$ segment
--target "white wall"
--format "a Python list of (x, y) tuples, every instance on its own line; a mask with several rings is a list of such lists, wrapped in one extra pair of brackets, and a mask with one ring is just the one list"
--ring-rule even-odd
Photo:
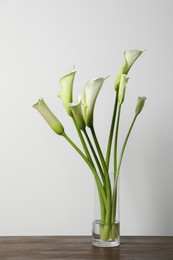
[(0, 128), (0, 235), (46, 235), (91, 234), (91, 223), (93, 215), (93, 180), (89, 170), (78, 156), (64, 140), (53, 133), (32, 106), (38, 98), (43, 97), (62, 122), (68, 134), (78, 143), (76, 133), (57, 96), (59, 89), (58, 79), (75, 65), (78, 72), (76, 77), (74, 95), (81, 93), (84, 83), (90, 78), (97, 76), (106, 76), (111, 74), (98, 99), (95, 115), (95, 124), (102, 147), (106, 146), (107, 127), (110, 117), (113, 91), (112, 86), (114, 82), (116, 73), (122, 62), (124, 49), (146, 48), (147, 50), (136, 63), (130, 73), (126, 102), (123, 111), (121, 125), (121, 141), (133, 115), (137, 95), (144, 95), (148, 98), (144, 109), (137, 122), (129, 142), (125, 155), (121, 171), (121, 235), (173, 235), (173, 134), (173, 120), (172, 116), (173, 106), (172, 98), (173, 94), (172, 67), (173, 53), (173, 32), (172, 28), (173, 20), (173, 2), (168, 0), (153, 1), (140, 0), (123, 1), (109, 0), (27, 0), (0, 0), (0, 117), (1, 121)]

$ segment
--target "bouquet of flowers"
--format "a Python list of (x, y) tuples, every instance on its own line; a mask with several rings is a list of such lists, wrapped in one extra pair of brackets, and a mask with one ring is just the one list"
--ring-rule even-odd
[[(100, 239), (103, 241), (114, 240), (120, 235), (115, 224), (116, 218), (117, 186), (120, 169), (126, 145), (135, 122), (138, 116), (142, 110), (145, 102), (146, 97), (138, 97), (133, 119), (128, 130), (119, 154), (117, 152), (121, 111), (122, 106), (125, 99), (126, 87), (128, 80), (128, 73), (134, 63), (143, 52), (143, 50), (128, 50), (124, 52), (124, 61), (116, 77), (114, 86), (115, 92), (115, 100), (112, 115), (112, 119), (110, 123), (110, 128), (107, 145), (107, 149), (104, 155), (98, 140), (94, 125), (94, 109), (97, 97), (103, 84), (106, 81), (107, 77), (103, 77), (91, 79), (84, 85), (83, 95), (79, 97), (77, 102), (73, 102), (73, 86), (76, 70), (71, 71), (59, 80), (61, 88), (58, 96), (62, 101), (64, 107), (67, 113), (73, 122), (82, 145), (82, 149), (78, 147), (67, 134), (62, 124), (56, 116), (51, 111), (43, 99), (41, 99), (35, 104), (32, 106), (39, 112), (56, 134), (64, 138), (76, 151), (88, 166), (95, 180), (98, 191), (100, 206), (100, 220), (102, 224), (100, 228)], [(114, 177), (113, 188), (111, 188), (109, 171), (110, 167), (110, 163), (111, 151), (113, 154), (113, 171)]]

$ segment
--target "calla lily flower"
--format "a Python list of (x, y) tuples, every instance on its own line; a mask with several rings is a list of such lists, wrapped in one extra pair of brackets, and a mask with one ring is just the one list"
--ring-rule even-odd
[(146, 97), (142, 96), (144, 97), (138, 97), (137, 103), (135, 111), (136, 116), (141, 112), (143, 108), (145, 103)]
[(96, 100), (97, 97), (105, 79), (106, 78), (95, 78), (90, 80), (85, 84), (84, 89), (84, 91), (82, 99), (82, 112), (84, 120), (87, 126), (90, 127), (93, 125), (93, 116), (94, 108)]
[(76, 70), (73, 70), (61, 78), (60, 79), (59, 81), (61, 86), (61, 90), (58, 94), (58, 97), (60, 97), (63, 103), (64, 107), (69, 115), (71, 116), (72, 114), (71, 110), (68, 105), (68, 103), (71, 103), (73, 98), (72, 96), (73, 92), (73, 85), (74, 79), (76, 72)]
[(79, 129), (84, 130), (86, 125), (85, 126), (85, 122), (82, 114), (81, 101), (81, 97), (79, 97), (77, 102), (69, 103), (68, 106), (69, 106), (76, 121), (77, 125)]
[(121, 76), (123, 74), (128, 74), (128, 73), (130, 69), (134, 63), (138, 58), (144, 51), (145, 50), (128, 50), (124, 52), (124, 61), (123, 65), (120, 70), (117, 76), (115, 84), (115, 90), (118, 90)]
[(56, 134), (61, 135), (64, 133), (64, 129), (62, 125), (58, 119), (51, 111), (47, 105), (44, 101), (43, 99), (40, 99), (37, 103), (32, 106), (42, 115), (42, 116), (49, 125), (55, 132)]
[(118, 95), (118, 101), (120, 105), (124, 102), (125, 93), (126, 89), (126, 85), (129, 78), (126, 76), (128, 75), (122, 74), (120, 80)]

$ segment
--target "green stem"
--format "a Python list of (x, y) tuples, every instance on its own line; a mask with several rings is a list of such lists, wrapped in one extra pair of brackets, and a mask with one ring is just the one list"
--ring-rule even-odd
[(103, 230), (102, 239), (106, 241), (108, 240), (109, 234), (109, 225), (106, 224), (110, 224), (111, 217), (112, 203), (111, 199), (112, 201), (111, 185), (109, 176), (108, 171), (105, 160), (102, 153), (99, 143), (97, 139), (93, 125), (90, 127), (93, 138), (99, 155), (102, 166), (104, 171), (105, 179), (105, 187), (107, 198), (106, 209), (105, 222), (104, 220), (105, 225)]
[(116, 127), (115, 137), (114, 144), (114, 175), (116, 174), (117, 168), (117, 149), (118, 141), (119, 125), (120, 121), (121, 109), (121, 105), (119, 105), (118, 108), (118, 113)]
[(101, 175), (101, 176), (103, 183), (105, 183), (105, 179), (102, 168), (99, 161), (96, 153), (90, 139), (86, 130), (85, 128), (83, 131), (87, 140), (93, 155), (97, 165), (99, 172)]
[[(106, 195), (103, 187), (94, 165), (93, 161), (91, 157), (86, 144), (82, 134), (79, 128), (78, 127), (75, 119), (73, 115), (72, 117), (73, 121), (75, 125), (77, 131), (83, 147), (86, 155), (90, 162), (91, 162), (92, 166), (92, 169), (90, 165), (90, 167), (94, 175), (95, 180), (98, 188), (99, 197), (100, 201), (101, 215), (102, 220), (106, 219), (105, 218), (106, 201)], [(72, 142), (70, 139), (71, 143), (72, 145)], [(73, 146), (74, 148), (74, 145)]]
[(113, 194), (112, 205), (112, 215), (111, 220), (113, 224), (115, 220), (116, 206), (116, 197), (117, 189), (117, 185), (119, 174), (120, 169), (122, 161), (122, 160), (124, 153), (127, 143), (128, 140), (133, 127), (137, 117), (137, 115), (135, 115), (130, 126), (125, 139), (122, 147), (119, 160), (117, 168), (115, 177), (114, 182)]
[(110, 156), (112, 143), (113, 135), (115, 124), (117, 110), (118, 100), (118, 90), (116, 93), (116, 96), (114, 104), (114, 108), (112, 118), (111, 126), (109, 136), (107, 148), (106, 157), (106, 163), (108, 170), (109, 168)]
[(137, 115), (135, 115), (133, 119), (127, 134), (123, 145), (122, 148), (120, 155), (120, 156), (117, 169), (117, 173), (116, 176), (117, 174), (117, 178), (120, 170), (120, 169), (122, 161), (123, 156), (126, 146), (128, 140), (133, 127), (137, 117)]
[(105, 174), (107, 173), (108, 175), (108, 168), (107, 168), (105, 160), (99, 144), (94, 128), (93, 124), (90, 128), (93, 138), (93, 139), (95, 143), (96, 149), (97, 147), (98, 154), (100, 158), (101, 163)]
[[(100, 190), (99, 189), (98, 184), (97, 186), (98, 192), (100, 204), (101, 215), (101, 219), (104, 224), (105, 219), (106, 207), (105, 203), (103, 199), (103, 196)], [(97, 181), (95, 178), (96, 183), (97, 185)]]
[(116, 215), (116, 211), (117, 197), (117, 184), (118, 186), (117, 181), (118, 180), (114, 181), (113, 195), (112, 198), (112, 212), (111, 219), (111, 223), (114, 223), (115, 221)]
[(104, 171), (105, 181), (105, 187), (107, 198), (106, 208), (106, 212), (105, 223), (109, 223), (110, 222), (111, 212), (111, 201), (112, 197), (111, 190), (111, 185), (109, 176), (108, 171), (105, 160), (98, 141), (93, 125), (90, 127), (91, 131), (95, 144), (97, 151), (99, 155), (102, 166)]
[[(101, 214), (102, 219), (104, 220), (105, 216), (106, 198), (106, 195), (102, 192), (102, 188), (104, 190), (101, 183), (96, 170), (92, 159), (89, 152), (86, 144), (82, 134), (79, 128), (78, 127), (75, 119), (73, 115), (72, 117), (73, 121), (75, 125), (77, 131), (81, 142), (84, 149), (86, 155), (88, 159), (91, 163), (92, 165), (92, 169), (90, 165), (90, 167), (94, 175), (95, 180), (98, 188), (99, 198), (100, 200)], [(74, 144), (70, 139), (70, 142), (73, 146), (75, 149), (76, 149), (76, 144), (74, 147)], [(86, 161), (85, 158), (84, 160)]]
[(106, 195), (101, 182), (93, 165), (89, 160), (83, 153), (69, 137), (64, 133), (63, 132), (63, 136), (70, 144), (78, 153), (84, 160), (90, 168), (92, 173), (94, 174), (95, 179), (98, 189), (100, 201), (102, 216), (103, 217), (105, 216), (106, 202)]
[(78, 134), (83, 147), (86, 155), (88, 158), (93, 164), (94, 166), (94, 164), (91, 157), (86, 144), (82, 134), (80, 130), (77, 125), (76, 121), (73, 115), (72, 114), (72, 118)]

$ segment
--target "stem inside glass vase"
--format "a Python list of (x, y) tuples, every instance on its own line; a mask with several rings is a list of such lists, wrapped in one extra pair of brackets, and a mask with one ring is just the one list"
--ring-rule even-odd
[[(119, 209), (120, 205), (119, 204), (119, 180), (118, 180), (116, 185), (113, 184), (115, 184), (114, 179), (114, 175), (113, 173), (109, 174), (109, 175), (111, 187), (111, 206), (109, 209), (110, 211), (108, 215), (111, 215), (109, 222), (102, 218), (102, 213), (101, 215), (102, 209), (100, 204), (100, 200), (98, 192), (96, 185), (95, 184), (94, 191), (94, 220), (92, 224), (92, 243), (94, 246), (103, 247), (111, 247), (118, 246), (120, 243), (120, 226)], [(113, 207), (113, 203), (115, 203), (114, 205)]]

